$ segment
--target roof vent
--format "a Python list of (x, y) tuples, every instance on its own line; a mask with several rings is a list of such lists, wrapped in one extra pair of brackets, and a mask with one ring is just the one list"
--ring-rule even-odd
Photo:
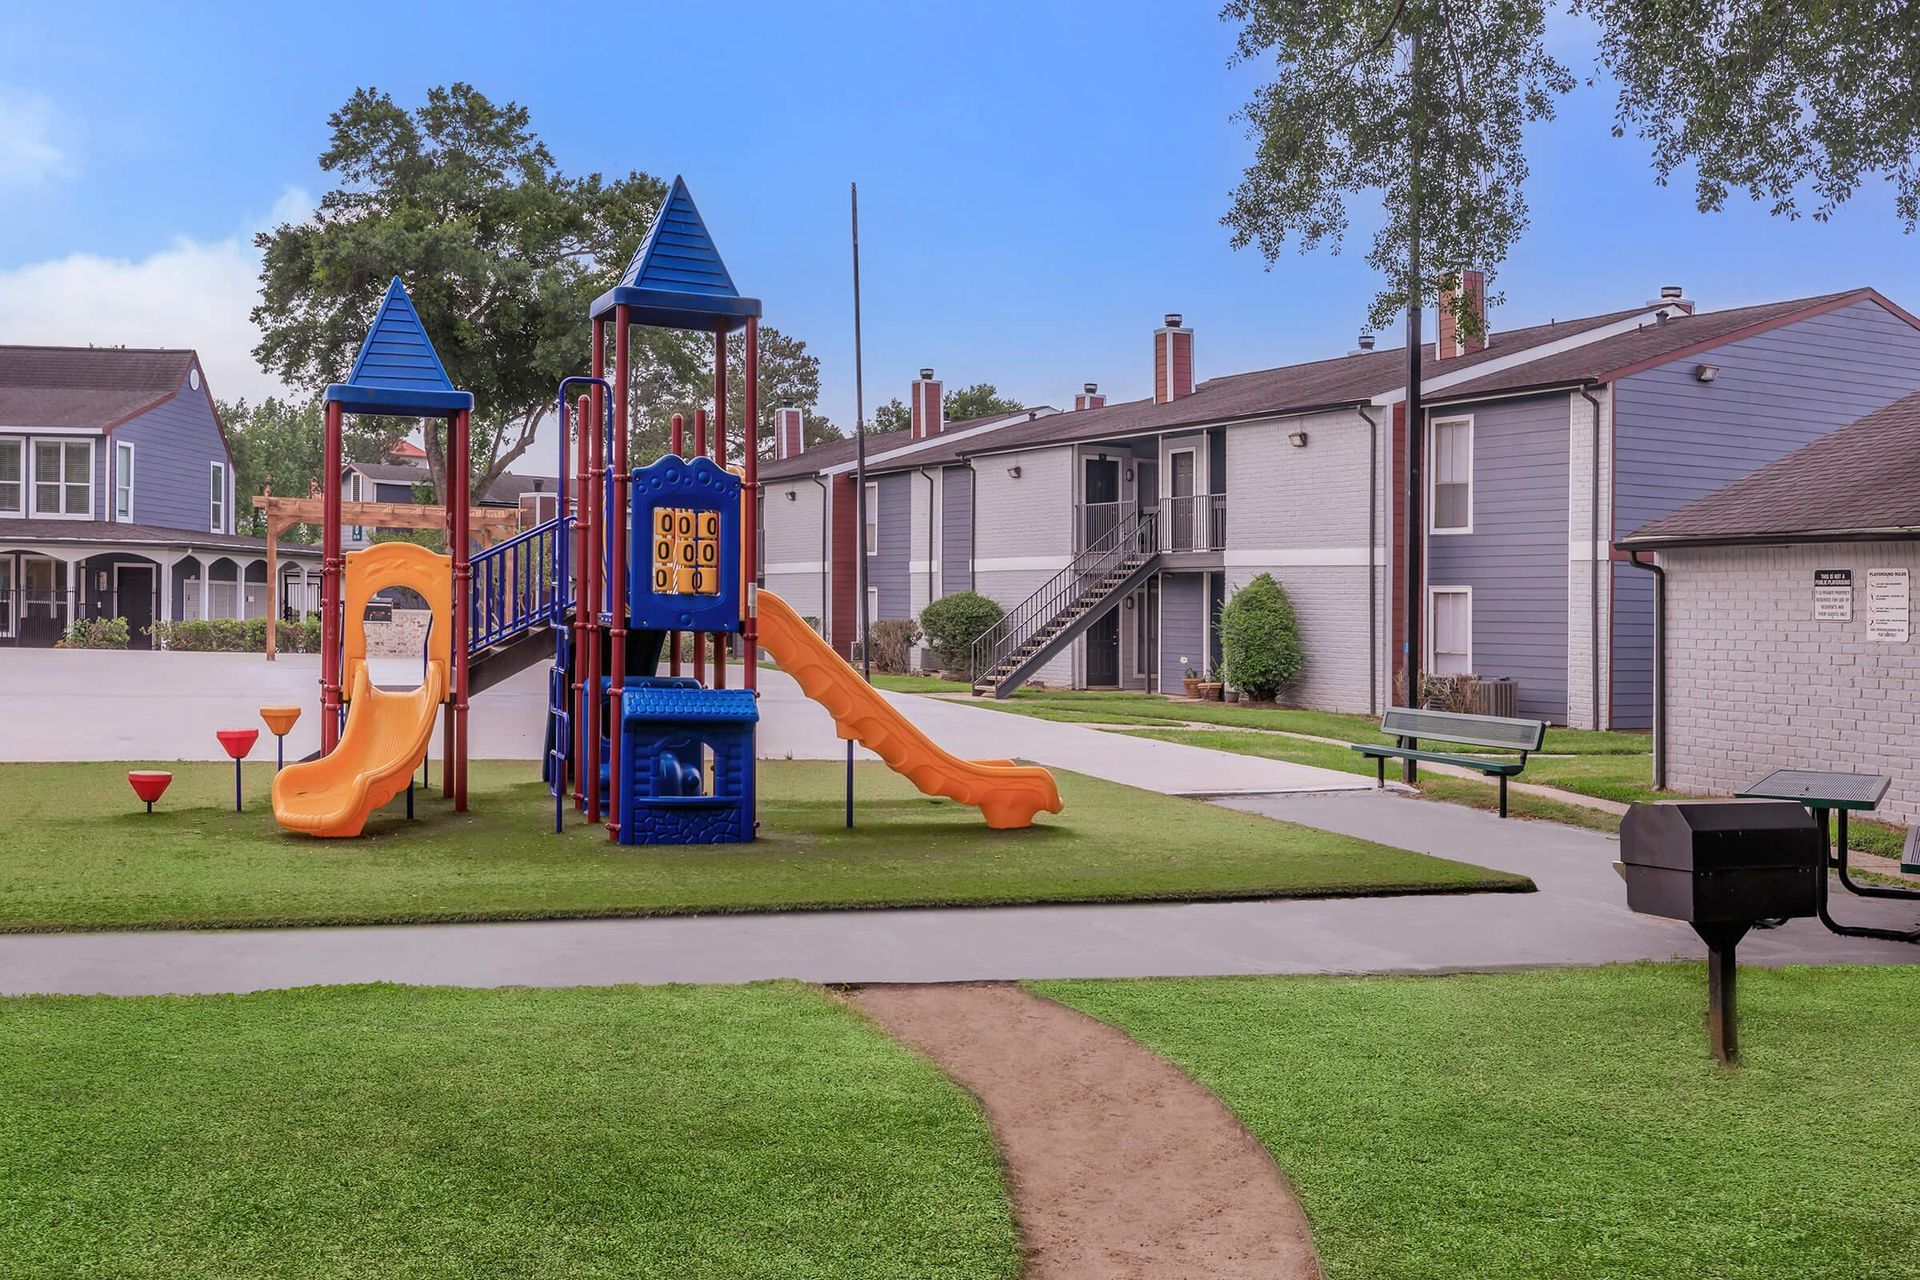
[(1678, 300), (1684, 298), (1684, 289), (1678, 285), (1663, 285), (1660, 290), (1660, 299), (1665, 300)]
[(1178, 328), (1182, 326), (1183, 318), (1182, 313), (1167, 313), (1164, 317), (1164, 322), (1167, 328)]
[(934, 370), (930, 367), (922, 367), (919, 372), (920, 378), (924, 380), (929, 380), (933, 378)]
[(1664, 285), (1660, 287), (1658, 298), (1650, 301), (1649, 306), (1665, 306), (1689, 315), (1694, 313), (1696, 304), (1685, 297), (1683, 288), (1678, 285)]

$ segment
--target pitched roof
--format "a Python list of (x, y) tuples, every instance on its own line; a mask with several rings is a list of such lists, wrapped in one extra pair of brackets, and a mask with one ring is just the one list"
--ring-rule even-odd
[[(1197, 386), (1192, 394), (1160, 405), (1147, 398), (1064, 413), (967, 441), (957, 441), (946, 456), (926, 456), (924, 462), (957, 461), (967, 455), (1099, 440), (1246, 419), (1363, 405), (1403, 384), (1406, 364), (1405, 348), (1388, 348), (1209, 379)], [(1439, 360), (1428, 343), (1422, 349), (1423, 377), (1447, 374), (1620, 322), (1648, 309), (1644, 307), (1490, 333), (1482, 351)]]
[(1679, 357), (1688, 350), (1733, 341), (1758, 331), (1861, 300), (1885, 301), (1875, 291), (1865, 288), (1725, 310), (1674, 316), (1663, 323), (1651, 322), (1637, 329), (1449, 387), (1430, 398), (1435, 403), (1524, 390), (1608, 381), (1633, 369)]
[(1642, 549), (1699, 542), (1855, 537), (1868, 534), (1920, 535), (1920, 392), (1915, 392), (1633, 531), (1620, 545)]
[(740, 295), (682, 177), (676, 176), (647, 234), (617, 285), (593, 303), (590, 314), (597, 319), (619, 306), (628, 306), (632, 323), (711, 331), (720, 323), (731, 329), (762, 313), (760, 301)]
[(324, 398), (353, 413), (403, 416), (440, 415), (474, 407), (472, 394), (454, 389), (400, 277), (394, 276), (364, 339), (346, 382), (328, 386)]
[[(847, 436), (810, 446), (801, 453), (786, 458), (760, 462), (757, 468), (757, 478), (761, 481), (780, 480), (813, 475), (826, 468), (855, 460), (856, 442), (852, 436)], [(913, 442), (910, 430), (904, 429), (896, 431), (867, 434), (867, 454), (870, 465), (880, 455)]]
[(516, 505), (522, 496), (533, 493), (553, 494), (558, 491), (559, 485), (557, 476), (537, 476), (508, 472), (496, 477), (481, 505)]
[(79, 428), (109, 428), (175, 395), (198, 356), (190, 349), (0, 345), (0, 427)]
[[(144, 524), (0, 517), (0, 545), (17, 545), (24, 542), (94, 545), (136, 544), (207, 550), (253, 552), (264, 555), (265, 540), (249, 536), (195, 531)], [(279, 554), (320, 554), (320, 547), (282, 541), (278, 544)]]

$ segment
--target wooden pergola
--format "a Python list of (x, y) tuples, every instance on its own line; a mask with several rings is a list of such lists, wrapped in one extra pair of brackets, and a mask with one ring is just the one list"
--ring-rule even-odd
[[(280, 587), (277, 558), (277, 539), (287, 528), (298, 525), (321, 525), (325, 519), (325, 500), (318, 496), (298, 498), (274, 496), (270, 492), (252, 498), (253, 506), (266, 514), (266, 571), (268, 583), (266, 658), (276, 659)], [(448, 525), (444, 506), (404, 503), (342, 501), (339, 506), (342, 525), (376, 528), (444, 531)], [(474, 537), (485, 547), (517, 533), (520, 514), (517, 509), (471, 507), (468, 519)]]

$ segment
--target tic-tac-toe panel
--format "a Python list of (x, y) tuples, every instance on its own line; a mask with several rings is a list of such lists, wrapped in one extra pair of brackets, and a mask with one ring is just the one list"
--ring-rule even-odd
[(632, 474), (633, 546), (649, 548), (645, 557), (635, 555), (630, 574), (630, 617), (635, 629), (737, 631), (740, 626), (740, 479), (706, 458), (682, 459), (669, 456)]

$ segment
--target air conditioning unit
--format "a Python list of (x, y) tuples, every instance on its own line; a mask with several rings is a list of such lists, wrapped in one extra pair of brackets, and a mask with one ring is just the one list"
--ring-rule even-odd
[(1509, 678), (1479, 680), (1474, 691), (1474, 714), (1513, 718), (1518, 718), (1517, 699), (1517, 684)]

